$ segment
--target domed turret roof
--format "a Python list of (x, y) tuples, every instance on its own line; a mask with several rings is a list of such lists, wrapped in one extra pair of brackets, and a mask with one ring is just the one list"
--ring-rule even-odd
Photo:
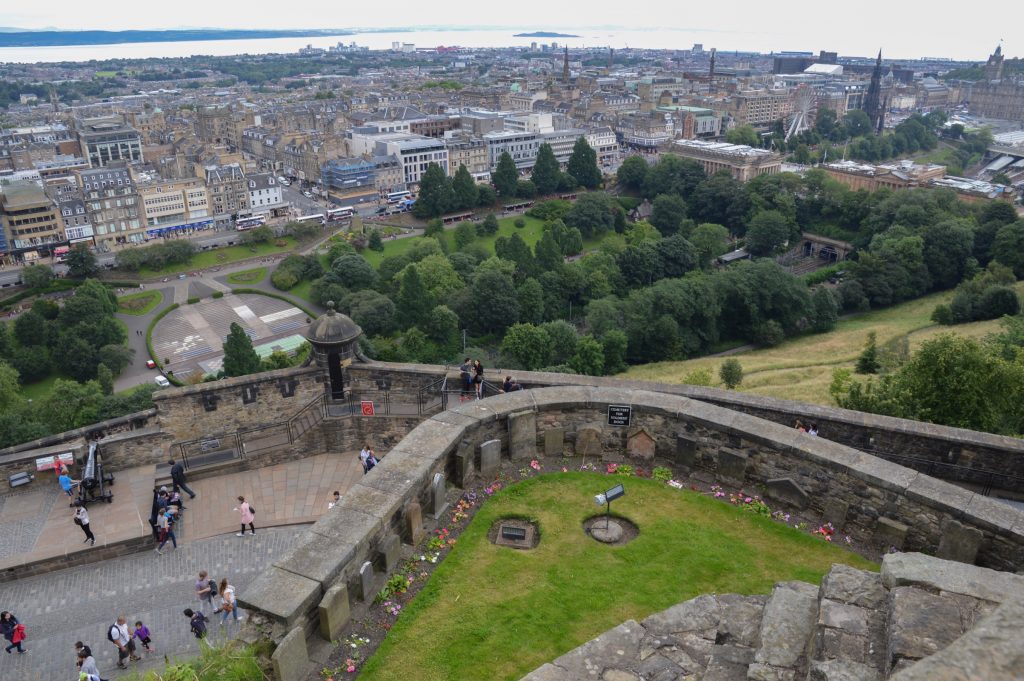
[(327, 306), (327, 311), (313, 322), (307, 332), (306, 337), (313, 345), (326, 346), (338, 345), (354, 341), (362, 334), (362, 329), (348, 316), (336, 311), (334, 301), (328, 301)]

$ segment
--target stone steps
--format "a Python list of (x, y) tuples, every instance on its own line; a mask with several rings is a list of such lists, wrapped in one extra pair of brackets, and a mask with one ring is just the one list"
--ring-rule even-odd
[(952, 647), (1004, 601), (1018, 601), (1024, 609), (1024, 577), (918, 554), (891, 554), (884, 559), (881, 574), (835, 564), (819, 586), (797, 581), (778, 583), (769, 596), (705, 595), (677, 605), (638, 622), (629, 621), (527, 675), (522, 681), (834, 681), (882, 681), (895, 675), (912, 674), (915, 663)]

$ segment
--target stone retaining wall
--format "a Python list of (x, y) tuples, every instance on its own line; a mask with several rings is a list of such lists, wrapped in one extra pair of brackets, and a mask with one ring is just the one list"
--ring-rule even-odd
[[(496, 452), (515, 461), (541, 456), (586, 455), (595, 459), (621, 460), (626, 452), (642, 465), (656, 455), (672, 458), (679, 466), (705, 470), (736, 486), (765, 485), (767, 496), (826, 514), (842, 512), (841, 522), (853, 532), (884, 542), (935, 553), (960, 551), (969, 560), (1004, 570), (1024, 563), (1024, 514), (1009, 506), (841, 445), (759, 418), (688, 398), (644, 391), (576, 386), (529, 390), (465, 404), (424, 421), (389, 452), (385, 464), (374, 469), (343, 497), (342, 502), (305, 532), (298, 545), (240, 594), (243, 605), (255, 611), (254, 626), (264, 625), (264, 634), (278, 642), (295, 629), (309, 635), (316, 629), (338, 632), (347, 620), (351, 599), (372, 600), (384, 575), (396, 566), (399, 538), (418, 533), (421, 510), (436, 502), (431, 483), (439, 473), (461, 484), (482, 468), (490, 469)], [(633, 422), (626, 428), (605, 425), (608, 404), (631, 406)], [(494, 439), (501, 445), (488, 445), (485, 461), (480, 446)], [(951, 546), (944, 537), (954, 536), (961, 540)]]

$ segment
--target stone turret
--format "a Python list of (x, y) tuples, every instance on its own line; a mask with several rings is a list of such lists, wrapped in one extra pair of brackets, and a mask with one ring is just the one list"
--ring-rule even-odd
[(325, 368), (336, 362), (342, 365), (361, 360), (357, 342), (363, 330), (349, 317), (336, 311), (334, 301), (329, 301), (327, 305), (328, 311), (313, 321), (305, 336), (312, 346), (311, 356), (318, 366)]

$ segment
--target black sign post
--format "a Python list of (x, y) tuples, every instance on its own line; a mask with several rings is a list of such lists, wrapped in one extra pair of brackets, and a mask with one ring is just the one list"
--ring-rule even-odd
[(609, 405), (607, 415), (607, 424), (610, 426), (629, 426), (631, 421), (631, 405)]

